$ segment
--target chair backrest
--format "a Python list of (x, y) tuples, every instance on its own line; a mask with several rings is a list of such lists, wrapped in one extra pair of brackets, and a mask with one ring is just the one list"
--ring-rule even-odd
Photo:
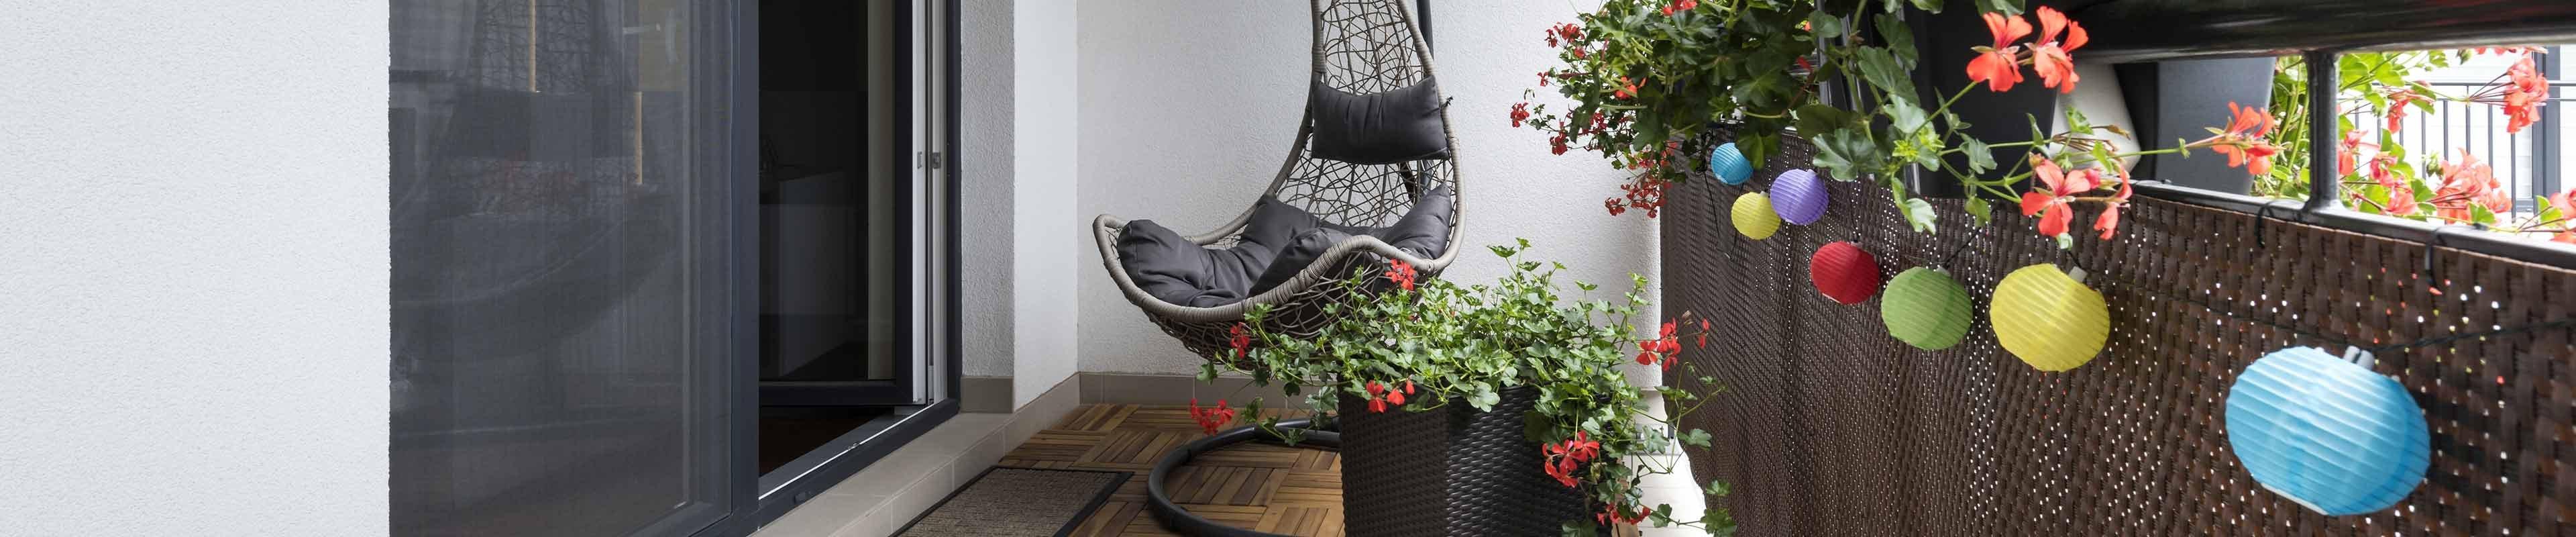
[[(1420, 38), (1415, 19), (1403, 0), (1313, 0), (1312, 79), (1329, 87), (1354, 94), (1370, 94), (1403, 88), (1432, 77), (1433, 72), (1426, 44)], [(1419, 195), (1439, 186), (1457, 187), (1455, 164), (1456, 140), (1444, 109), (1443, 128), (1448, 132), (1452, 158), (1380, 165), (1363, 165), (1312, 157), (1307, 149), (1312, 123), (1311, 111), (1301, 121), (1294, 148), (1267, 193), (1337, 223), (1368, 226), (1383, 225), (1402, 215)]]

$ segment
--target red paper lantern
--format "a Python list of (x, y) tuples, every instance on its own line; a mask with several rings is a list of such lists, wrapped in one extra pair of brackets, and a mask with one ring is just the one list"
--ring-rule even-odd
[(1833, 242), (1820, 247), (1811, 258), (1811, 278), (1816, 288), (1825, 296), (1839, 303), (1847, 305), (1858, 304), (1876, 294), (1881, 286), (1879, 268), (1873, 257), (1851, 242)]

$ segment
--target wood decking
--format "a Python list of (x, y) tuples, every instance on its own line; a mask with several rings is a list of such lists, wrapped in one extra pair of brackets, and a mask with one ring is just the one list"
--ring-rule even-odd
[[(1202, 455), (1167, 480), (1168, 489), (1176, 503), (1206, 519), (1275, 534), (1342, 536), (1340, 456), (1331, 450), (1246, 443)], [(1147, 473), (1166, 451), (1205, 436), (1184, 408), (1094, 405), (1083, 407), (1057, 427), (1040, 432), (999, 461), (1000, 466), (1131, 471), (1136, 474), (1075, 532), (1075, 536), (1169, 535), (1145, 509)]]

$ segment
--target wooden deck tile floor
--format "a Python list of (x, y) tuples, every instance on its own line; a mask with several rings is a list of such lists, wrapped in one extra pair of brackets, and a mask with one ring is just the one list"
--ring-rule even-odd
[[(1336, 451), (1309, 447), (1291, 448), (1263, 443), (1244, 443), (1201, 455), (1167, 479), (1167, 489), (1182, 507), (1212, 521), (1272, 533), (1314, 536), (1343, 535), (1341, 459)], [(1154, 464), (1169, 450), (1205, 436), (1184, 408), (1128, 405), (1086, 405), (1053, 428), (1040, 432), (998, 461), (999, 466), (1130, 471), (1135, 474), (1071, 535), (1078, 537), (1153, 536), (1169, 535), (1146, 509), (1146, 479)], [(1272, 411), (1283, 417), (1304, 417), (1305, 411)], [(1616, 536), (1637, 536), (1635, 528), (1621, 527)]]
[[(1297, 535), (1334, 536), (1342, 535), (1340, 456), (1331, 450), (1246, 443), (1202, 455), (1167, 479), (1167, 488), (1176, 503), (1206, 519), (1261, 531)], [(1205, 436), (1184, 408), (1125, 405), (1091, 405), (1081, 408), (1056, 427), (1040, 432), (997, 462), (999, 466), (1130, 471), (1136, 474), (1072, 535), (1100, 537), (1169, 535), (1146, 510), (1146, 476), (1166, 451)], [(1300, 417), (1303, 411), (1284, 411), (1281, 416)]]

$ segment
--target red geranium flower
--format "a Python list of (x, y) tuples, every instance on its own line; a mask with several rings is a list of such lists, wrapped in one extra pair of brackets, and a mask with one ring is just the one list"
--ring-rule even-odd
[(2036, 227), (2039, 234), (2052, 237), (2065, 233), (2073, 215), (2069, 206), (2073, 196), (2094, 189), (2100, 173), (2092, 169), (2081, 170), (2073, 174), (2065, 173), (2053, 160), (2037, 155), (2031, 155), (2030, 160), (2034, 176), (2039, 179), (2045, 189), (2026, 192), (2022, 195), (2021, 207), (2023, 216), (2039, 216), (2040, 220)]
[[(2133, 194), (2132, 182), (2123, 177), (2120, 188), (2097, 219), (2093, 228), (2101, 232), (2099, 238), (2106, 240), (2112, 238), (2119, 222), (2119, 213)], [(2085, 170), (2091, 172), (2095, 170)]]
[(1993, 40), (1993, 46), (1975, 48), (1979, 55), (1968, 63), (1967, 69), (1971, 82), (1983, 81), (1987, 83), (1990, 90), (2000, 92), (2009, 90), (2011, 86), (2021, 81), (2017, 57), (2017, 48), (2012, 43), (2030, 34), (2033, 28), (2027, 21), (2019, 17), (2008, 17), (1999, 13), (1988, 13), (1982, 14)]
[(1618, 78), (1618, 88), (1614, 91), (1612, 96), (1617, 99), (1629, 99), (1636, 96), (1639, 88), (1638, 81), (1632, 81), (1627, 77), (1622, 76)]
[(1251, 341), (1247, 326), (1242, 323), (1236, 323), (1229, 331), (1231, 338), (1230, 344), (1238, 359), (1245, 356)]
[[(1513, 104), (1510, 114), (1511, 124), (1513, 128), (1520, 128), (1523, 124), (1531, 115), (1527, 102)], [(1541, 79), (1543, 84), (1545, 79), (1543, 76)]]
[(2408, 105), (2413, 102), (2422, 102), (2427, 101), (2426, 97), (2407, 89), (2399, 89), (2388, 94), (2387, 99), (2389, 111), (2385, 119), (2385, 130), (2394, 132), (2401, 129)]
[(1392, 260), (1390, 266), (1384, 275), (1388, 280), (1400, 286), (1403, 290), (1410, 291), (1415, 289), (1417, 281), (1417, 273), (1413, 266), (1403, 260)]
[[(2032, 48), (2034, 70), (2039, 74), (2045, 87), (2058, 88), (2063, 93), (2071, 93), (2079, 79), (2068, 53), (2086, 44), (2089, 40), (2088, 32), (2055, 9), (2043, 5), (2036, 10), (2041, 23), (2042, 31), (2039, 43)], [(2065, 41), (2059, 41), (2060, 30), (2065, 30)]]
[(1201, 408), (1197, 399), (1193, 398), (1190, 402), (1189, 413), (1206, 434), (1212, 435), (1218, 433), (1220, 427), (1233, 421), (1237, 415), (1236, 410), (1231, 407), (1226, 400), (1221, 399), (1214, 408)]

